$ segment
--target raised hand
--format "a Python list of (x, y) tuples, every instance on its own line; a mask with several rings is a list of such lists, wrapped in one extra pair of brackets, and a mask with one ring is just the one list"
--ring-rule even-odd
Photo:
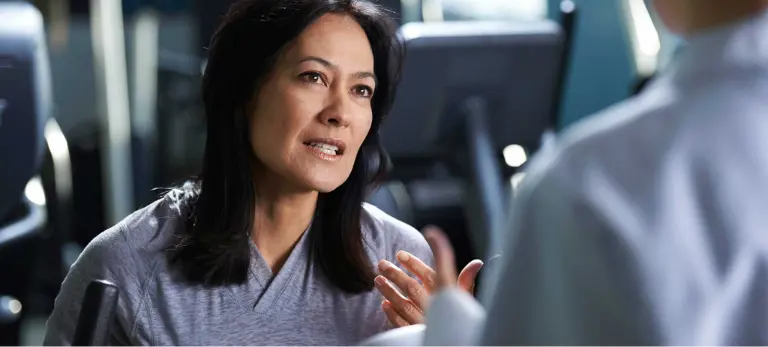
[(457, 286), (471, 294), (474, 290), (476, 276), (483, 265), (482, 261), (474, 260), (467, 265), (457, 277), (456, 273), (455, 258), (450, 242), (442, 231), (435, 227), (427, 227), (424, 233), (435, 257), (436, 270), (431, 268), (418, 258), (404, 251), (399, 251), (397, 257), (402, 266), (417, 277), (421, 283), (409, 276), (402, 270), (390, 262), (385, 260), (379, 262), (378, 267), (381, 275), (376, 277), (376, 287), (381, 292), (385, 299), (382, 303), (382, 307), (390, 322), (396, 327), (424, 323), (424, 312), (428, 306), (429, 295), (449, 286)]

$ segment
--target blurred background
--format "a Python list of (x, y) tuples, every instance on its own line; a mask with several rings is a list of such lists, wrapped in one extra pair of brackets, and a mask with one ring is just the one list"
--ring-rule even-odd
[[(0, 191), (0, 345), (41, 345), (44, 325), (64, 275), (83, 247), (96, 235), (159, 196), (159, 189), (177, 184), (199, 172), (205, 133), (199, 89), (207, 42), (231, 0), (60, 0), (0, 1), (0, 182), (23, 175), (21, 188), (3, 187)], [(468, 195), (483, 199), (481, 174), (493, 171), (493, 176), (502, 178), (490, 186), (506, 197), (522, 179), (526, 161), (551, 137), (581, 118), (631, 96), (670, 59), (678, 42), (661, 28), (642, 0), (378, 0), (396, 13), (401, 23), (502, 22), (534, 27), (542, 22), (556, 25), (561, 62), (553, 73), (555, 88), (547, 93), (545, 109), (552, 114), (535, 114), (530, 117), (547, 117), (545, 129), (529, 136), (543, 139), (541, 143), (493, 143), (493, 164), (484, 167), (457, 158), (410, 156), (394, 150), (391, 179), (370, 201), (417, 228), (433, 223), (446, 229), (457, 249), (460, 263), (489, 255), (487, 237), (477, 232), (491, 222), (472, 220), (478, 209), (490, 209)], [(14, 35), (28, 36), (44, 59), (16, 59)], [(11, 165), (29, 152), (36, 158), (26, 171)], [(21, 15), (30, 11), (13, 6), (21, 4), (34, 8), (42, 20)], [(18, 119), (30, 122), (40, 132), (22, 132)], [(33, 105), (23, 110), (11, 106), (26, 103)], [(571, 13), (572, 26), (563, 20)], [(516, 82), (535, 85), (537, 80)]]

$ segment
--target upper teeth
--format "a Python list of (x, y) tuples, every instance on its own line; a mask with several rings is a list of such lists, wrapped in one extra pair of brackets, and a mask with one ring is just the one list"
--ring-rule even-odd
[(338, 147), (336, 146), (331, 145), (323, 143), (317, 143), (313, 142), (308, 145), (315, 147), (328, 154), (336, 154), (338, 151)]

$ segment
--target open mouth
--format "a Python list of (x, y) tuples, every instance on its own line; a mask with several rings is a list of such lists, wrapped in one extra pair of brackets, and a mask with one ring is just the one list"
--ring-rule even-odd
[(311, 141), (309, 142), (304, 142), (304, 145), (309, 147), (313, 150), (317, 151), (326, 155), (332, 156), (343, 155), (343, 148), (339, 147), (339, 146), (323, 142), (317, 142)]

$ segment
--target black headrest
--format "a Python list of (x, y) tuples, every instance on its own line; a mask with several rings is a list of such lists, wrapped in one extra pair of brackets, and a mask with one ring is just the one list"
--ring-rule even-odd
[(40, 13), (33, 5), (23, 2), (0, 2), (0, 80), (0, 217), (7, 213), (12, 206), (20, 202), (26, 184), (37, 171), (43, 158), (45, 121), (50, 117), (52, 103), (49, 64), (44, 34), (43, 18)]

